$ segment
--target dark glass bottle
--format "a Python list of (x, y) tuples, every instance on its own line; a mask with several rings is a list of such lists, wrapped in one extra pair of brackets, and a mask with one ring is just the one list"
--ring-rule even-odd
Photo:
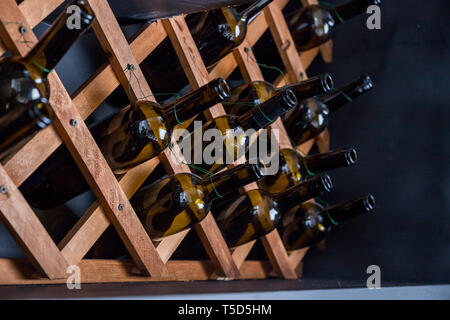
[(373, 88), (373, 83), (371, 78), (366, 74), (356, 79), (345, 86), (333, 92), (321, 97), (316, 97), (307, 99), (300, 103), (298, 107), (291, 112), (285, 114), (282, 118), (286, 129), (291, 139), (298, 145), (299, 145), (317, 136), (327, 127), (329, 119), (330, 113), (337, 110), (346, 104), (351, 102), (358, 97)]
[(296, 13), (287, 17), (287, 21), (295, 43), (298, 50), (303, 51), (309, 50), (322, 44), (329, 40), (330, 36), (336, 25), (340, 24), (358, 15), (365, 13), (368, 7), (372, 5), (379, 5), (382, 0), (351, 0), (339, 5), (332, 7), (328, 7), (321, 5), (311, 5), (301, 9)]
[(23, 145), (27, 140), (34, 133), (50, 125), (54, 117), (54, 113), (48, 102), (50, 95), (50, 90), (47, 76), (76, 41), (90, 26), (94, 19), (94, 13), (84, 0), (77, 0), (71, 4), (80, 7), (81, 24), (79, 29), (68, 29), (67, 24), (70, 15), (64, 11), (29, 53), (24, 57), (12, 57), (0, 58), (0, 161)]
[(42, 97), (38, 100), (30, 102), (30, 106), (13, 108), (1, 117), (0, 118), (0, 162), (5, 161), (24, 146), (32, 135), (37, 131), (45, 128), (51, 124), (54, 118), (54, 112), (47, 99)]
[(232, 248), (256, 239), (269, 233), (280, 226), (286, 213), (290, 208), (295, 206), (314, 197), (330, 191), (332, 188), (331, 180), (327, 174), (322, 174), (308, 179), (284, 192), (273, 195), (257, 189), (246, 192), (241, 196), (228, 203), (217, 203), (213, 204), (212, 212), (216, 217), (219, 226), (229, 247)]
[[(191, 169), (195, 173), (202, 176), (207, 172), (212, 173), (216, 172), (227, 165), (233, 163), (247, 152), (249, 145), (250, 132), (246, 130), (253, 130), (253, 133), (260, 129), (268, 126), (280, 116), (293, 108), (297, 105), (297, 98), (291, 89), (286, 89), (281, 91), (259, 106), (248, 111), (240, 116), (228, 115), (221, 116), (207, 122), (202, 127), (194, 127), (193, 132), (187, 137), (190, 139), (182, 140), (179, 144), (183, 150), (184, 157), (189, 164), (194, 164)], [(220, 136), (215, 139), (221, 139), (223, 143), (221, 150), (217, 150), (211, 161), (205, 159), (206, 152), (209, 148), (211, 143), (202, 138), (208, 129), (216, 129)]]
[(196, 175), (191, 173), (181, 173), (158, 181), (140, 190), (134, 195), (130, 201), (148, 233), (153, 240), (157, 241), (191, 227), (202, 220), (209, 213), (212, 201), (219, 201), (235, 188), (239, 188), (262, 178), (263, 174), (258, 165), (242, 164), (231, 169), (202, 179)]
[[(266, 6), (273, 0), (257, 0), (243, 11), (238, 12), (235, 7), (225, 7), (221, 9), (206, 11), (186, 16), (186, 22), (190, 30), (205, 65), (209, 69), (222, 58), (228, 54), (235, 48), (241, 44), (247, 34), (248, 22), (262, 10)], [(170, 40), (166, 38), (141, 65), (141, 67), (153, 91), (157, 93), (176, 92), (180, 90), (187, 84), (182, 67), (180, 63), (174, 63), (178, 58), (171, 46)], [(169, 68), (172, 72), (166, 72)]]
[(331, 229), (344, 221), (359, 215), (365, 214), (371, 212), (375, 207), (375, 198), (369, 194), (368, 195), (341, 203), (326, 207), (314, 202), (303, 203), (289, 210), (284, 219), (283, 226), (279, 229), (283, 242), (288, 250), (295, 250), (314, 245), (323, 240)]
[[(119, 174), (156, 156), (169, 145), (173, 128), (177, 127), (181, 122), (186, 121), (197, 114), (230, 97), (230, 90), (225, 80), (219, 78), (165, 106), (161, 106), (155, 103), (146, 101), (138, 101), (134, 106), (125, 108), (117, 114), (96, 126), (91, 130), (99, 145), (102, 152), (115, 173)], [(21, 186), (21, 191), (32, 206), (41, 209), (48, 209), (65, 202), (88, 190), (89, 186), (65, 146), (60, 146)]]
[(280, 150), (279, 155), (279, 169), (275, 175), (266, 175), (259, 183), (259, 187), (263, 190), (272, 194), (282, 192), (287, 189), (316, 174), (337, 168), (346, 167), (355, 164), (357, 160), (357, 153), (355, 149), (347, 149), (310, 155), (302, 157), (299, 152), (293, 149), (285, 149)]
[(224, 105), (225, 109), (228, 114), (240, 115), (263, 103), (278, 92), (287, 88), (291, 89), (295, 94), (299, 102), (307, 98), (330, 92), (334, 88), (333, 79), (329, 74), (322, 74), (303, 81), (280, 88), (274, 87), (271, 83), (264, 81), (255, 81), (238, 87), (232, 90), (232, 96)]

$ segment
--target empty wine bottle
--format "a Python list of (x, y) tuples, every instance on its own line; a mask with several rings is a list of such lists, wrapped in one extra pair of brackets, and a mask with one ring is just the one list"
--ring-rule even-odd
[(234, 188), (238, 188), (261, 179), (263, 174), (258, 165), (242, 164), (231, 169), (202, 179), (196, 175), (191, 173), (181, 173), (158, 181), (140, 190), (134, 195), (130, 201), (136, 212), (140, 218), (147, 232), (153, 240), (157, 241), (191, 227), (205, 218), (210, 211), (211, 203), (224, 197)]
[(330, 39), (330, 36), (336, 25), (340, 24), (360, 14), (366, 13), (368, 7), (372, 5), (379, 5), (382, 0), (351, 0), (339, 5), (332, 7), (321, 5), (311, 5), (301, 9), (297, 12), (287, 17), (287, 21), (294, 41), (296, 46), (299, 51), (305, 51), (321, 45)]
[(0, 160), (4, 159), (9, 154), (25, 143), (32, 134), (50, 125), (54, 117), (54, 113), (48, 102), (50, 95), (50, 90), (47, 76), (55, 67), (61, 59), (75, 42), (90, 26), (94, 19), (94, 13), (84, 0), (72, 1), (72, 5), (77, 5), (80, 9), (80, 28), (69, 29), (67, 25), (70, 14), (65, 11), (61, 14), (40, 40), (25, 57), (12, 57), (0, 58)]
[[(230, 90), (225, 80), (219, 78), (198, 89), (163, 107), (155, 103), (147, 101), (139, 101), (133, 106), (129, 106), (110, 118), (95, 126), (91, 130), (109, 164), (115, 173), (119, 174), (156, 156), (169, 145), (173, 128), (212, 106), (230, 97)], [(89, 186), (65, 146), (60, 146), (22, 185), (20, 189), (33, 208), (48, 209), (65, 202), (88, 190)]]
[(285, 114), (282, 118), (286, 129), (291, 139), (298, 145), (299, 145), (318, 135), (327, 127), (329, 119), (330, 113), (336, 111), (344, 105), (351, 102), (356, 98), (373, 88), (373, 83), (369, 75), (365, 74), (344, 86), (324, 96), (311, 98), (305, 100), (296, 108), (291, 112)]
[(343, 221), (350, 219), (356, 216), (371, 212), (375, 207), (375, 198), (370, 194), (365, 196), (327, 207), (325, 207), (316, 202), (312, 202), (304, 203), (293, 208), (285, 215), (283, 223), (279, 230), (282, 239), (285, 245), (288, 250), (295, 250), (314, 245), (318, 243), (325, 238), (328, 232)]
[(277, 155), (279, 158), (279, 170), (273, 175), (266, 175), (263, 179), (259, 181), (259, 187), (263, 190), (272, 194), (282, 192), (306, 179), (319, 173), (337, 168), (350, 166), (356, 163), (357, 159), (357, 153), (355, 149), (347, 149), (310, 155), (302, 157), (299, 152), (293, 149), (283, 148)]
[[(215, 118), (207, 122), (201, 127), (194, 127), (194, 131), (188, 136), (188, 139), (184, 139), (179, 143), (182, 148), (190, 151), (194, 156), (189, 153), (184, 152), (185, 158), (187, 162), (196, 164), (192, 168), (193, 172), (201, 176), (206, 172), (213, 173), (244, 156), (249, 146), (249, 142), (250, 134), (249, 129), (253, 129), (253, 133), (260, 129), (268, 126), (272, 123), (280, 116), (297, 106), (297, 100), (295, 95), (292, 90), (285, 88), (273, 96), (268, 100), (259, 106), (250, 110), (239, 116), (230, 115), (226, 115)], [(217, 129), (209, 131), (219, 134), (215, 142), (219, 139), (223, 143), (220, 148), (214, 148), (211, 153), (216, 152), (210, 159), (205, 159), (206, 150), (211, 149), (210, 144), (218, 147), (218, 143), (212, 144), (201, 137), (210, 129)]]
[[(225, 7), (221, 9), (202, 12), (186, 16), (186, 22), (188, 26), (202, 58), (207, 68), (210, 68), (221, 59), (242, 43), (247, 33), (248, 23), (254, 17), (273, 0), (258, 0), (239, 13), (235, 7)], [(141, 65), (141, 67), (150, 85), (154, 92), (178, 92), (187, 84), (183, 69), (180, 63), (173, 63), (179, 59), (171, 46), (169, 39), (165, 39), (149, 56)], [(171, 72), (167, 72), (170, 68)]]
[(245, 192), (243, 195), (232, 201), (227, 203), (218, 202), (213, 204), (212, 213), (216, 216), (219, 228), (220, 228), (229, 247), (232, 248), (249, 242), (267, 234), (279, 227), (284, 219), (284, 215), (288, 212), (290, 208), (321, 194), (328, 192), (332, 189), (332, 185), (330, 177), (326, 174), (321, 174), (306, 180), (299, 184), (281, 193), (273, 195), (257, 189)]
[(43, 129), (52, 123), (54, 116), (53, 110), (46, 98), (41, 97), (40, 100), (30, 102), (31, 106), (14, 108), (5, 114), (0, 119), (0, 162), (5, 161), (22, 147), (36, 131)]
[(330, 92), (334, 88), (333, 79), (329, 74), (321, 74), (304, 81), (299, 82), (280, 88), (274, 87), (271, 83), (264, 81), (255, 81), (238, 87), (232, 90), (232, 97), (224, 104), (225, 110), (228, 114), (240, 115), (260, 104), (263, 103), (278, 92), (287, 88), (291, 89), (295, 94), (299, 102), (307, 98)]

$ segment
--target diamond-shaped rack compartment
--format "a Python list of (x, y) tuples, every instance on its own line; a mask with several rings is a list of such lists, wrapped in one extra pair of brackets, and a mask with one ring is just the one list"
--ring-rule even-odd
[[(161, 160), (167, 171), (173, 173), (190, 171), (187, 166), (173, 162), (167, 151), (157, 159), (153, 159), (129, 171), (118, 182), (83, 121), (121, 84), (126, 90), (131, 104), (143, 94), (150, 97), (151, 91), (138, 65), (168, 36), (193, 89), (197, 88), (218, 77), (227, 78), (238, 66), (246, 81), (263, 80), (262, 74), (254, 58), (251, 48), (269, 27), (286, 69), (288, 83), (305, 79), (307, 68), (320, 51), (325, 61), (331, 61), (331, 41), (320, 48), (298, 54), (293, 45), (285, 45), (293, 42), (281, 11), (288, 0), (275, 0), (250, 24), (247, 37), (243, 44), (221, 60), (208, 74), (183, 17), (179, 16), (149, 24), (128, 43), (106, 0), (88, 0), (97, 17), (93, 29), (109, 60), (70, 97), (54, 71), (49, 77), (51, 88), (51, 101), (57, 117), (55, 125), (40, 132), (0, 168), (0, 186), (6, 187), (0, 195), (0, 218), (26, 255), (28, 259), (14, 259), (0, 258), (0, 284), (63, 283), (68, 275), (66, 271), (69, 265), (79, 265), (82, 275), (82, 282), (121, 282), (226, 279), (263, 279), (275, 275), (288, 279), (301, 276), (301, 262), (308, 249), (291, 252), (286, 251), (276, 230), (261, 239), (270, 261), (246, 261), (254, 242), (239, 247), (230, 252), (211, 213), (195, 229), (211, 260), (207, 261), (171, 261), (170, 257), (189, 231), (176, 234), (163, 240), (155, 247), (143, 228), (128, 200), (134, 194)], [(97, 199), (72, 229), (58, 245), (54, 243), (17, 188), (57, 149), (61, 142), (65, 144), (83, 173)], [(8, 23), (13, 21), (30, 30), (62, 4), (64, 0), (25, 0), (18, 5), (15, 0), (3, 0), (0, 15), (0, 55), (8, 51), (16, 55), (25, 55), (29, 49), (23, 40), (37, 42), (36, 38), (31, 30), (24, 35), (19, 33), (18, 24)], [(133, 261), (103, 260), (83, 260), (86, 254), (111, 223), (132, 255)], [(330, 135), (326, 132), (315, 141), (310, 141), (297, 148), (306, 154), (316, 141), (320, 150), (327, 151)], [(271, 126), (280, 129), (280, 145), (292, 147), (280, 119)], [(225, 113), (220, 103), (204, 113), (208, 119)], [(135, 66), (136, 80), (129, 81), (124, 70), (130, 64)], [(302, 0), (303, 5), (316, 3), (316, 0)], [(77, 126), (70, 125), (72, 119), (79, 121)], [(249, 190), (255, 188), (254, 184), (245, 187)], [(283, 85), (279, 78), (275, 84)]]

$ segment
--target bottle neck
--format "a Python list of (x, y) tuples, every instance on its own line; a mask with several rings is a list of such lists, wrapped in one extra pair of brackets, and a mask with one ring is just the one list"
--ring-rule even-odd
[(366, 13), (368, 7), (372, 5), (377, 5), (381, 3), (381, 0), (351, 0), (339, 5), (333, 7), (330, 11), (334, 17), (337, 25), (359, 15)]
[(373, 195), (369, 194), (363, 197), (357, 198), (341, 203), (333, 205), (323, 209), (323, 215), (328, 222), (332, 225), (337, 225), (342, 222), (346, 220), (350, 219), (356, 216), (368, 213), (374, 210), (375, 206), (375, 199)]
[(334, 87), (333, 78), (328, 74), (323, 74), (312, 77), (307, 80), (300, 82), (287, 86), (290, 89), (296, 94), (298, 101), (301, 101), (307, 98), (326, 93), (330, 92)]
[(346, 104), (353, 102), (353, 100), (367, 92), (372, 89), (374, 85), (372, 80), (369, 75), (364, 75), (329, 94), (319, 99), (328, 107), (329, 111), (333, 112), (337, 110)]
[(241, 12), (240, 13), (240, 20), (248, 23), (254, 19), (260, 12), (265, 7), (274, 0), (259, 0), (254, 3)]
[(337, 168), (346, 167), (355, 164), (357, 160), (357, 153), (355, 149), (347, 149), (336, 151), (316, 154), (304, 157), (300, 162), (306, 171), (311, 175), (333, 169)]
[(231, 91), (226, 81), (221, 78), (219, 78), (212, 81), (206, 85), (182, 97), (171, 102), (163, 107), (165, 115), (174, 126), (187, 120), (193, 117), (215, 105), (231, 97)]
[(262, 104), (255, 107), (251, 110), (245, 113), (237, 119), (244, 130), (253, 129), (258, 130), (266, 127), (273, 123), (279, 117), (297, 106), (298, 102), (296, 96), (292, 90), (288, 88), (284, 88)]
[(259, 165), (246, 163), (236, 166), (231, 169), (218, 173), (204, 179), (202, 183), (208, 191), (212, 200), (219, 200), (234, 192), (239, 188), (259, 180), (263, 177), (263, 173)]
[(303, 202), (328, 192), (332, 189), (333, 186), (330, 177), (326, 174), (320, 174), (309, 179), (305, 180), (299, 184), (288, 189), (287, 190), (272, 196), (278, 203), (282, 212), (285, 212), (291, 208)]
[(70, 5), (79, 8), (80, 16), (80, 24), (78, 27), (75, 20), (74, 29), (69, 29), (69, 24), (73, 19), (74, 12), (66, 9), (57, 19), (50, 28), (32, 50), (27, 55), (24, 59), (27, 63), (34, 65), (40, 72), (43, 78), (53, 69), (76, 41), (91, 25), (95, 17), (93, 11), (84, 0), (75, 0)]

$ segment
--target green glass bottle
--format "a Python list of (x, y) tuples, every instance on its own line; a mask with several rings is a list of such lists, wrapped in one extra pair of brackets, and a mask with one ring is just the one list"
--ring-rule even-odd
[[(235, 7), (226, 7), (216, 10), (206, 11), (186, 16), (186, 22), (206, 67), (210, 69), (221, 59), (242, 43), (246, 36), (249, 22), (264, 8), (273, 0), (257, 0), (245, 9), (239, 12)], [(183, 88), (187, 83), (182, 66), (178, 61), (178, 57), (173, 49), (169, 39), (165, 39), (149, 56), (141, 65), (141, 67), (148, 82), (153, 91), (158, 93), (173, 92), (177, 92)], [(171, 72), (166, 72), (170, 68)]]
[(329, 74), (322, 74), (310, 78), (307, 80), (299, 82), (279, 88), (274, 87), (271, 83), (264, 81), (256, 81), (242, 85), (232, 90), (232, 96), (224, 105), (227, 114), (240, 115), (263, 103), (278, 92), (287, 88), (291, 89), (296, 96), (299, 102), (307, 98), (330, 92), (334, 88), (333, 79)]
[(134, 195), (130, 201), (135, 210), (152, 240), (157, 241), (191, 227), (204, 219), (209, 212), (213, 201), (219, 201), (235, 188), (241, 187), (256, 181), (262, 178), (263, 174), (258, 165), (242, 164), (233, 168), (203, 179), (192, 173), (181, 173), (158, 181), (140, 190)]
[(292, 112), (286, 113), (282, 118), (286, 129), (291, 139), (298, 145), (299, 145), (319, 135), (327, 126), (331, 112), (334, 112), (343, 106), (351, 102), (358, 97), (372, 89), (374, 85), (371, 78), (366, 74), (360, 77), (333, 92), (321, 97), (310, 98), (305, 100)]
[(332, 188), (331, 178), (326, 174), (322, 174), (306, 180), (299, 184), (281, 193), (273, 195), (257, 189), (245, 192), (243, 195), (230, 201), (214, 203), (212, 211), (229, 247), (233, 248), (254, 240), (269, 233), (280, 226), (286, 213), (290, 208), (314, 197), (330, 191)]
[(321, 5), (311, 5), (301, 9), (294, 14), (287, 17), (287, 21), (295, 43), (298, 50), (303, 51), (309, 50), (322, 44), (329, 40), (331, 34), (337, 25), (342, 23), (358, 15), (366, 13), (368, 7), (372, 5), (377, 5), (381, 4), (381, 0), (351, 0), (342, 4), (332, 7)]
[[(161, 106), (153, 102), (145, 101), (139, 101), (133, 106), (129, 106), (110, 118), (93, 127), (91, 131), (108, 163), (116, 174), (121, 174), (134, 167), (160, 154), (170, 143), (172, 131), (181, 123), (186, 121), (214, 105), (230, 97), (230, 90), (225, 80), (219, 78), (165, 106)], [(22, 185), (20, 189), (26, 198), (33, 207), (41, 209), (49, 209), (65, 202), (89, 190), (89, 186), (65, 146), (60, 146)]]
[(51, 94), (47, 77), (70, 48), (83, 34), (91, 25), (94, 19), (94, 15), (91, 9), (84, 0), (75, 0), (70, 5), (77, 5), (80, 9), (81, 24), (79, 29), (69, 29), (66, 24), (71, 15), (65, 11), (60, 15), (40, 40), (25, 57), (12, 57), (0, 58), (0, 162), (22, 146), (36, 132), (50, 125), (54, 118), (54, 111), (48, 103)]
[[(230, 164), (246, 154), (249, 147), (249, 142), (251, 133), (268, 126), (272, 123), (280, 116), (297, 106), (297, 100), (295, 95), (292, 90), (287, 88), (280, 91), (262, 104), (250, 110), (239, 116), (230, 115), (226, 115), (215, 118), (207, 122), (202, 127), (195, 127), (192, 133), (186, 139), (182, 139), (179, 144), (185, 150), (183, 153), (187, 163), (195, 165), (191, 170), (198, 175), (205, 175), (206, 172), (213, 173)], [(214, 156), (210, 160), (205, 159), (205, 155), (211, 144), (207, 139), (202, 138), (209, 129), (213, 129), (220, 135), (215, 139), (220, 139), (222, 144)]]
[(0, 162), (6, 161), (30, 140), (33, 134), (39, 130), (44, 129), (51, 124), (54, 118), (54, 113), (52, 108), (46, 98), (41, 97), (40, 100), (29, 102), (30, 106), (13, 108), (3, 116), (0, 119)]
[(346, 149), (324, 153), (309, 155), (302, 157), (299, 152), (293, 149), (283, 148), (277, 155), (279, 158), (279, 170), (274, 175), (266, 175), (259, 183), (259, 187), (263, 190), (272, 194), (281, 192), (297, 184), (306, 179), (319, 173), (337, 168), (346, 167), (355, 164), (357, 160), (357, 153), (355, 149)]
[(290, 209), (284, 218), (282, 225), (279, 230), (282, 239), (285, 245), (288, 250), (295, 250), (311, 246), (317, 244), (324, 239), (331, 230), (342, 222), (357, 216), (372, 212), (375, 207), (375, 199), (373, 195), (369, 194), (365, 196), (327, 207), (325, 207), (316, 202), (310, 202), (302, 204)]

